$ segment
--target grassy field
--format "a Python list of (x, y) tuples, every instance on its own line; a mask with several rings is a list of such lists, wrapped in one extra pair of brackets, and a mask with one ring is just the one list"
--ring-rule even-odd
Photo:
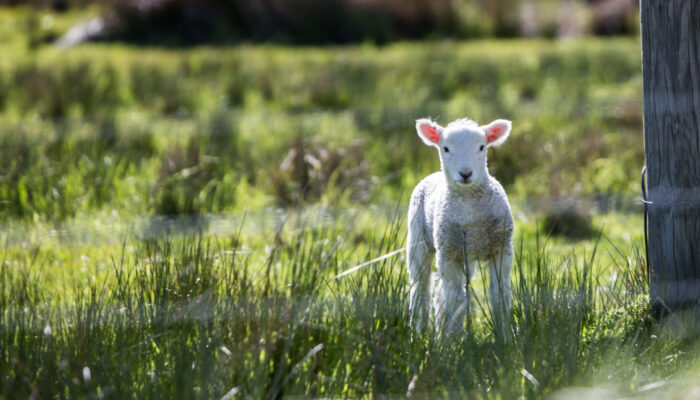
[[(94, 44), (61, 51), (41, 42), (77, 15), (38, 15), (35, 37), (19, 30), (27, 17), (22, 9), (0, 10), (0, 72), (0, 344), (0, 398), (228, 398), (427, 396), (488, 398), (679, 397), (698, 394), (698, 340), (682, 321), (655, 322), (650, 316), (638, 189), (639, 172), (643, 163), (640, 46), (635, 39), (534, 40), (398, 43), (386, 46), (286, 47), (273, 45), (171, 49)], [(413, 120), (427, 115), (443, 123), (466, 116), (484, 123), (497, 118), (513, 119), (514, 129), (506, 145), (489, 153), (489, 168), (509, 192), (516, 222), (512, 340), (503, 343), (495, 337), (481, 275), (473, 287), (477, 298), (472, 329), (465, 337), (410, 336), (407, 314), (407, 278), (402, 254), (379, 261), (341, 279), (332, 279), (344, 270), (405, 246), (405, 213), (411, 188), (424, 176), (440, 167), (435, 154), (416, 137)]]

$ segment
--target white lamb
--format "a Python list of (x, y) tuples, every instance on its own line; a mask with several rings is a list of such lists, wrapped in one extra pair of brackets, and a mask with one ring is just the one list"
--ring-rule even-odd
[[(507, 336), (506, 322), (511, 310), (510, 276), (513, 254), (512, 243), (513, 221), (507, 196), (499, 182), (487, 172), (486, 151), (488, 147), (501, 145), (507, 138), (511, 130), (511, 122), (499, 119), (483, 127), (468, 119), (457, 120), (444, 127), (428, 119), (416, 120), (417, 135), (428, 145), (438, 149), (442, 170), (426, 177), (413, 189), (408, 214), (407, 258), (410, 281), (410, 309), (411, 323), (416, 330), (426, 329), (432, 299), (435, 314), (436, 328), (441, 332), (461, 332), (469, 304), (469, 293), (465, 291), (465, 265), (469, 266), (469, 279), (474, 274), (479, 261), (488, 261), (490, 272), (489, 298), (497, 331)], [(437, 272), (435, 294), (431, 296), (432, 255), (436, 255)]]

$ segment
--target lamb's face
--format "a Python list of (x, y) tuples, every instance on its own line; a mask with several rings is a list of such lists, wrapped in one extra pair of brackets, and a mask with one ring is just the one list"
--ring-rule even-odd
[(460, 187), (464, 187), (480, 184), (486, 174), (486, 136), (483, 130), (477, 126), (448, 126), (445, 130), (439, 148), (439, 154), (443, 171), (445, 174), (448, 182)]
[(443, 171), (449, 184), (459, 188), (466, 188), (480, 184), (487, 175), (486, 162), (486, 148), (493, 146), (498, 146), (505, 141), (511, 130), (511, 122), (506, 120), (497, 120), (487, 125), (480, 126), (473, 121), (466, 119), (454, 121), (445, 128), (427, 119), (416, 120), (416, 126), (419, 136), (425, 143), (438, 149)]

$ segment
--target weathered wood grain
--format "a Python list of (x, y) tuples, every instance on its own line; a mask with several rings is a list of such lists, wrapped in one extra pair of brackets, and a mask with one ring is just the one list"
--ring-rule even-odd
[(700, 297), (700, 0), (641, 0), (641, 11), (643, 85), (644, 97), (644, 132), (647, 173), (648, 198), (654, 204), (649, 206), (648, 227), (650, 279), (652, 300), (659, 310), (681, 308), (698, 304)]

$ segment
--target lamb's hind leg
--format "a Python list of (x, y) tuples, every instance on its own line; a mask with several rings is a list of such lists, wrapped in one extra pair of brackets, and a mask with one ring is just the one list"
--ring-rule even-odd
[(430, 299), (431, 263), (433, 256), (433, 252), (421, 234), (413, 229), (409, 229), (407, 241), (407, 255), (408, 269), (410, 284), (409, 307), (410, 321), (411, 325), (417, 332), (426, 329), (430, 308)]
[(508, 243), (498, 254), (494, 254), (490, 259), (490, 277), (489, 298), (496, 331), (503, 338), (509, 337), (509, 324), (511, 313), (511, 306), (512, 302), (511, 295), (510, 275), (512, 268), (513, 253), (512, 246)]

